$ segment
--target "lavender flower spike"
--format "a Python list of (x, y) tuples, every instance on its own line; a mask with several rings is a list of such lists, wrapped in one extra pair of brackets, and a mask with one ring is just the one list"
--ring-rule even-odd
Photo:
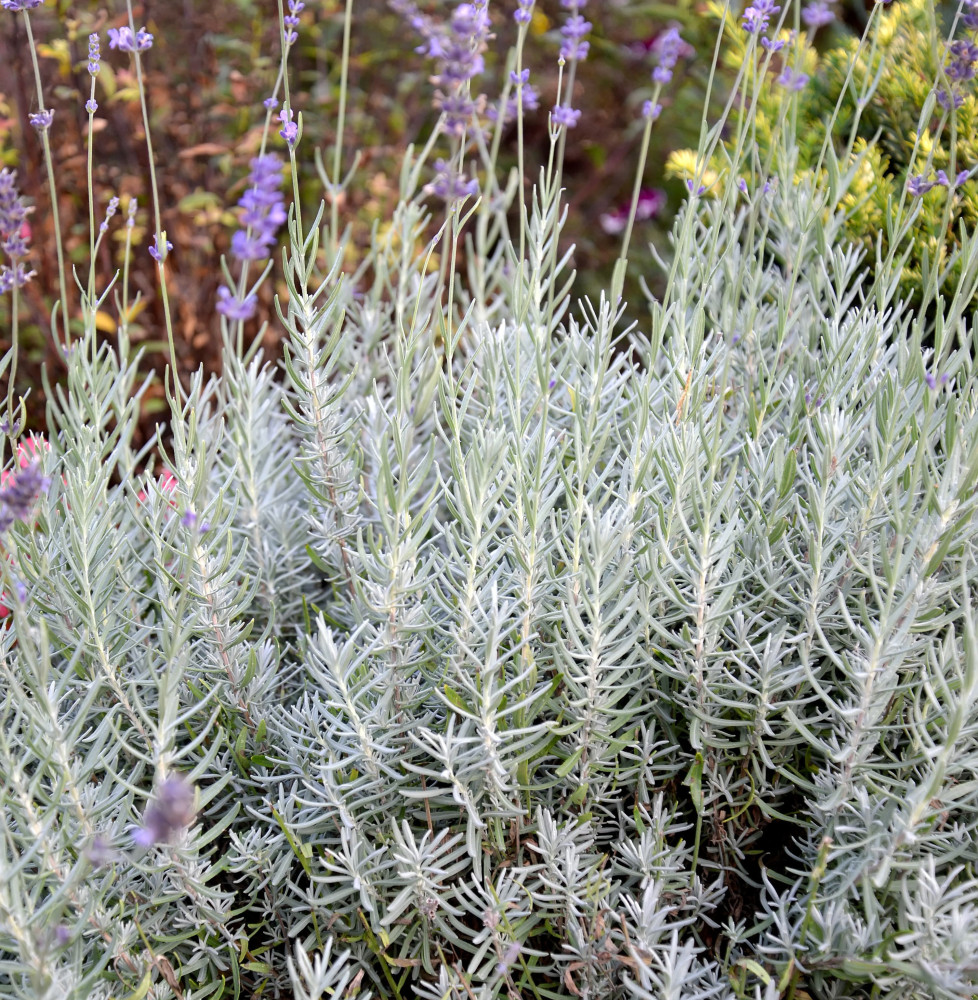
[[(232, 236), (231, 251), (240, 260), (261, 260), (267, 258), (275, 244), (277, 231), (288, 219), (280, 190), (282, 161), (276, 154), (269, 154), (252, 159), (248, 188), (237, 203), (243, 210), (240, 217), (241, 229)], [(222, 297), (222, 303), (228, 301)]]
[(776, 4), (771, 0), (754, 0), (753, 4), (745, 9), (742, 16), (742, 26), (744, 31), (750, 34), (755, 34), (767, 31), (769, 24), (770, 18), (781, 10), (781, 6)]
[(40, 462), (30, 462), (18, 473), (9, 477), (0, 491), (0, 532), (4, 532), (17, 520), (28, 521), (35, 501), (42, 492), (46, 492), (50, 485), (50, 479), (40, 473)]
[(18, 258), (27, 255), (27, 248), (23, 233), (27, 218), (32, 209), (26, 205), (16, 188), (16, 172), (6, 169), (0, 170), (0, 239), (4, 251), (10, 258)]
[(0, 5), (6, 10), (14, 12), (30, 10), (40, 6), (43, 0), (0, 0)]
[(574, 60), (581, 61), (585, 59), (589, 50), (589, 42), (584, 39), (590, 31), (593, 25), (577, 12), (570, 15), (560, 30), (563, 40), (560, 51), (561, 58), (569, 61)]
[(143, 817), (143, 825), (132, 829), (132, 839), (137, 845), (145, 847), (172, 842), (178, 833), (191, 825), (195, 817), (194, 801), (195, 787), (180, 775), (171, 775), (160, 785), (155, 800), (146, 810)]
[(661, 84), (667, 84), (672, 78), (674, 69), (680, 57), (686, 54), (690, 47), (681, 38), (678, 27), (672, 26), (660, 34), (653, 44), (652, 50), (657, 57), (658, 63), (651, 76), (655, 82)]
[(10, 291), (14, 286), (21, 287), (33, 276), (34, 272), (26, 270), (20, 260), (28, 254), (26, 235), (28, 231), (26, 220), (32, 209), (27, 207), (16, 188), (16, 173), (4, 168), (0, 173), (0, 244), (6, 256), (10, 259), (12, 266), (4, 265), (0, 270), (0, 295)]
[(91, 76), (97, 76), (100, 70), (100, 41), (98, 33), (92, 33), (89, 35), (88, 58), (88, 70)]

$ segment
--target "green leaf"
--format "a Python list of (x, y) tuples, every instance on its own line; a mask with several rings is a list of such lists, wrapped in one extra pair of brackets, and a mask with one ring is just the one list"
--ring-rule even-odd
[(704, 799), (702, 789), (702, 781), (704, 762), (702, 753), (697, 752), (695, 760), (682, 784), (689, 787), (694, 808), (698, 816), (702, 817), (704, 809)]
[(560, 777), (564, 778), (568, 776), (577, 764), (583, 754), (585, 748), (582, 746), (576, 750), (557, 768), (555, 773)]
[(124, 1000), (143, 1000), (148, 995), (152, 982), (151, 975), (151, 971), (148, 967), (140, 984), (134, 992), (127, 996)]

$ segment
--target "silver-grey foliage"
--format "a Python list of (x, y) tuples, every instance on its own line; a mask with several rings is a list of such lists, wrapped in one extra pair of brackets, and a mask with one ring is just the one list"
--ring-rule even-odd
[[(423, 210), (405, 201), (394, 220), (397, 236), (372, 248), (373, 285), (313, 273), (317, 233), (292, 226), (282, 370), (228, 347), (221, 379), (196, 378), (176, 409), (166, 460), (177, 481), (168, 487), (134, 450), (135, 362), (85, 338), (70, 356), (67, 390), (52, 402), (43, 471), (52, 480), (31, 524), (19, 522), (4, 536), (7, 588), (24, 583), (0, 640), (2, 815), (0, 858), (0, 997), (15, 998), (286, 996), (683, 998), (971, 997), (978, 988), (978, 647), (976, 639), (978, 428), (974, 316), (957, 301), (941, 306), (951, 326), (905, 312), (882, 277), (867, 279), (857, 252), (838, 245), (839, 217), (788, 176), (764, 200), (694, 199), (676, 222), (669, 298), (651, 302), (648, 329), (622, 329), (619, 302), (573, 302), (556, 245), (563, 216), (554, 178), (541, 178), (527, 225), (527, 263), (490, 253), (448, 310), (425, 264)], [(132, 836), (164, 779), (177, 773), (196, 786), (197, 821), (168, 841), (140, 848)], [(847, 177), (836, 163), (829, 205), (839, 205)]]

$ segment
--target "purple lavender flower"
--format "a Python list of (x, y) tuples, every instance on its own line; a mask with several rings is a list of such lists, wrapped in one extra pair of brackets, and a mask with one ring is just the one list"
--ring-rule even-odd
[(296, 29), (300, 21), (299, 14), (305, 7), (305, 3), (300, 0), (289, 0), (289, 14), (285, 15), (283, 20), (286, 27), (285, 38), (287, 44), (291, 45), (297, 40), (298, 36)]
[(44, 0), (0, 0), (0, 5), (6, 10), (14, 12), (33, 9), (39, 6)]
[(802, 72), (797, 72), (789, 67), (785, 66), (779, 75), (775, 78), (775, 82), (779, 85), (795, 91), (800, 91), (808, 84), (810, 77), (806, 74)]
[(4, 265), (0, 268), (0, 295), (4, 295), (15, 287), (22, 287), (37, 273), (33, 270), (28, 270), (25, 265), (16, 261), (12, 266)]
[(88, 70), (92, 77), (97, 76), (100, 70), (100, 41), (98, 33), (92, 33), (89, 35), (88, 56)]
[(425, 41), (416, 51), (438, 61), (437, 70), (432, 80), (436, 87), (434, 105), (443, 115), (441, 126), (448, 134), (461, 135), (485, 106), (484, 96), (471, 97), (471, 83), (485, 69), (483, 56), (489, 36), (490, 22), (485, 0), (457, 4), (447, 25), (437, 24), (430, 18), (420, 13), (412, 0), (389, 0), (389, 5), (404, 17)]
[(440, 92), (436, 92), (435, 105), (442, 113), (441, 126), (446, 133), (456, 136), (461, 136), (484, 106), (484, 98), (473, 99), (460, 88), (454, 93), (447, 96)]
[(0, 270), (0, 294), (4, 294), (15, 286), (21, 287), (34, 275), (34, 271), (28, 271), (20, 261), (28, 252), (26, 237), (28, 230), (26, 218), (32, 209), (27, 207), (16, 188), (16, 173), (4, 168), (0, 173), (0, 243), (5, 254), (11, 261), (12, 266), (4, 265)]
[[(537, 88), (527, 82), (529, 78), (530, 69), (524, 69), (520, 75), (514, 71), (510, 71), (510, 81), (517, 89), (517, 95), (508, 97), (504, 111), (504, 123), (514, 120), (519, 116), (521, 100), (523, 112), (537, 110), (539, 106), (539, 94)], [(498, 120), (499, 110), (495, 105), (487, 109), (486, 116), (493, 121)]]
[(0, 238), (5, 253), (12, 258), (24, 257), (28, 250), (23, 235), (26, 220), (32, 209), (28, 207), (16, 189), (16, 172), (5, 168), (0, 173)]
[(173, 248), (173, 243), (166, 239), (165, 233), (154, 237), (154, 242), (148, 249), (149, 254), (159, 263), (163, 262), (168, 254)]
[(958, 89), (949, 90), (943, 87), (937, 87), (936, 91), (938, 103), (946, 110), (957, 109), (963, 105), (964, 101), (964, 96)]
[(160, 785), (154, 802), (149, 805), (144, 813), (142, 826), (133, 828), (131, 833), (133, 841), (139, 846), (148, 847), (159, 844), (170, 843), (181, 830), (189, 827), (195, 818), (194, 801), (194, 787), (186, 779), (179, 775), (171, 775)]
[(117, 49), (124, 52), (145, 51), (152, 47), (154, 36), (143, 27), (139, 29), (134, 37), (131, 28), (125, 26), (120, 28), (112, 28), (108, 29), (110, 48)]
[(767, 50), (771, 52), (780, 52), (784, 47), (785, 43), (784, 39), (772, 39), (767, 36), (762, 36), (760, 39), (760, 44)]
[(263, 106), (268, 110), (272, 110), (277, 106), (278, 102), (275, 97), (268, 97), (263, 102)]
[(650, 100), (646, 100), (643, 104), (642, 111), (642, 117), (653, 122), (657, 120), (661, 114), (662, 110), (662, 103), (654, 103)]
[(95, 114), (99, 108), (97, 101), (93, 98), (91, 98), (86, 102), (85, 107), (86, 111), (90, 114)]
[(40, 133), (49, 129), (53, 121), (54, 113), (54, 109), (41, 109), (39, 112), (29, 114), (29, 121), (32, 127)]
[(925, 375), (925, 381), (927, 385), (932, 391), (937, 389), (937, 380), (933, 373), (927, 372)]
[(291, 109), (287, 108), (281, 111), (279, 115), (279, 120), (284, 124), (279, 134), (286, 141), (290, 148), (294, 147), (297, 141), (298, 135), (298, 124), (292, 120), (293, 113)]
[[(240, 217), (241, 228), (232, 236), (231, 251), (240, 260), (261, 260), (268, 257), (276, 241), (277, 230), (287, 221), (287, 213), (280, 191), (282, 162), (277, 155), (271, 154), (252, 159), (250, 165), (249, 185), (237, 204), (243, 210)], [(227, 298), (221, 297), (228, 309), (233, 308)], [(243, 303), (237, 309), (245, 308)], [(234, 316), (230, 318), (251, 318)]]
[[(973, 39), (958, 39), (949, 44), (946, 51), (947, 59), (944, 69), (948, 79), (951, 83), (950, 89), (939, 85), (936, 89), (937, 102), (946, 110), (958, 109), (964, 104), (964, 96), (960, 91), (960, 84), (975, 78), (978, 67), (978, 42)], [(974, 21), (976, 26), (970, 30), (978, 30), (978, 2), (968, 0), (968, 10), (962, 19), (969, 28)]]
[(961, 11), (961, 22), (967, 30), (974, 31), (978, 31), (978, 0), (963, 0)]
[(922, 173), (921, 175), (913, 176), (908, 178), (906, 187), (909, 195), (914, 198), (921, 197), (936, 186), (936, 181), (928, 181)]
[[(525, 84), (521, 90), (523, 112), (534, 111), (539, 108), (539, 93), (536, 87), (530, 84)], [(520, 98), (516, 96), (509, 96), (504, 111), (504, 124), (518, 119), (520, 112)], [(495, 106), (489, 106), (486, 111), (486, 117), (493, 122), (499, 119), (499, 109)]]
[(106, 214), (104, 219), (100, 226), (100, 233), (105, 233), (109, 227), (109, 221), (114, 215), (118, 209), (120, 200), (117, 196), (113, 196), (110, 200), (106, 208)]
[(484, 59), (482, 54), (489, 27), (488, 15), (483, 7), (470, 3), (460, 3), (452, 14), (448, 29), (439, 35), (432, 35), (429, 40), (429, 54), (441, 61), (435, 84), (448, 88), (469, 82), (484, 71)]
[(956, 40), (948, 46), (949, 60), (945, 68), (948, 79), (954, 82), (960, 82), (973, 79), (976, 74), (976, 63), (978, 63), (978, 44), (970, 40)]
[(781, 7), (770, 0), (754, 0), (753, 4), (744, 9), (742, 16), (742, 29), (749, 34), (757, 34), (768, 30), (770, 18), (780, 11)]
[(815, 0), (802, 8), (801, 17), (806, 26), (814, 30), (827, 25), (834, 21), (836, 16), (829, 6), (830, 0)]
[(521, 944), (517, 941), (513, 941), (508, 946), (496, 968), (497, 973), (501, 975), (505, 975), (518, 957), (521, 950)]
[(652, 50), (658, 61), (652, 75), (654, 81), (661, 84), (667, 84), (672, 78), (674, 68), (680, 56), (685, 55), (689, 47), (682, 39), (677, 27), (672, 26), (660, 34), (653, 44)]
[(552, 108), (550, 117), (553, 124), (559, 127), (572, 128), (576, 127), (581, 116), (582, 112), (567, 105), (556, 105)]
[(236, 297), (228, 287), (222, 285), (217, 290), (218, 302), (216, 306), (217, 311), (232, 321), (247, 321), (255, 314), (257, 307), (257, 296), (253, 293), (242, 298)]
[(435, 161), (436, 176), (424, 189), (425, 193), (438, 197), (450, 204), (463, 198), (478, 195), (479, 187), (477, 180), (469, 178), (455, 170), (454, 165), (441, 158)]
[(517, 24), (528, 24), (532, 19), (532, 10), (535, 0), (518, 0), (518, 8), (512, 17)]
[(45, 476), (41, 472), (40, 462), (29, 462), (17, 473), (8, 475), (0, 491), (0, 532), (4, 532), (17, 520), (28, 522), (35, 502), (41, 492), (46, 492), (50, 485), (50, 478)]
[(591, 31), (592, 23), (575, 11), (568, 18), (560, 30), (563, 40), (560, 51), (560, 57), (568, 61), (573, 60), (581, 61), (585, 59), (589, 50), (589, 44), (584, 37)]

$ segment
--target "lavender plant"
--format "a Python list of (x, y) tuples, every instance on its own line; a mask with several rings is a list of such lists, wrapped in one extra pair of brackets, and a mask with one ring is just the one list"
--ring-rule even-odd
[[(723, 120), (706, 123), (663, 267), (667, 289), (638, 328), (622, 324), (631, 236), (656, 109), (684, 52), (679, 31), (666, 30), (646, 100), (642, 154), (614, 286), (596, 302), (575, 299), (561, 178), (576, 60), (587, 54), (581, 2), (568, 3), (551, 124), (550, 163), (531, 187), (493, 172), (507, 110), (527, 108), (522, 47), (534, 4), (521, 0), (496, 115), (471, 92), (492, 22), (487, 2), (456, 4), (427, 20), (398, 0), (439, 65), (440, 130), (404, 155), (400, 204), (355, 270), (344, 268), (342, 147), (322, 172), (328, 203), (311, 213), (295, 194), (304, 137), (289, 97), (287, 54), (310, 11), (279, 2), (282, 63), (245, 196), (218, 318), (225, 359), (221, 377), (165, 375), (170, 426), (141, 449), (133, 440), (145, 384), (126, 336), (127, 274), (80, 285), (79, 335), (66, 338), (67, 381), (48, 393), (47, 445), (17, 451), (22, 430), (11, 420), (2, 432), (16, 458), (0, 493), (6, 627), (1, 630), (0, 996), (12, 998), (392, 997), (791, 998), (972, 996), (978, 986), (978, 638), (977, 629), (978, 378), (974, 361), (978, 239), (961, 227), (961, 277), (932, 315), (907, 308), (900, 285), (921, 203), (903, 200), (873, 267), (847, 236), (848, 201), (874, 149), (822, 145), (819, 171), (797, 171), (801, 76), (819, 71), (798, 37), (772, 48), (778, 5), (723, 10), (758, 61), (780, 60), (783, 124), (762, 163), (749, 140), (756, 90), (721, 147), (733, 102), (761, 77), (741, 69)], [(249, 267), (271, 252), (286, 221), (277, 319), (287, 337), (281, 366), (265, 362), (251, 321)], [(137, 61), (154, 53), (130, 12), (115, 41)], [(95, 310), (113, 305), (121, 318), (115, 345), (97, 337)], [(157, 225), (151, 244), (164, 296), (172, 247)], [(877, 82), (855, 57), (846, 72), (868, 100)], [(284, 219), (279, 154), (287, 156), (294, 194)], [(26, 19), (33, 2), (3, 1)]]
[[(978, 11), (973, 4), (958, 4), (942, 28), (937, 5), (921, 0), (912, 0), (886, 7), (866, 45), (852, 38), (826, 52), (818, 73), (811, 79), (779, 64), (775, 54), (746, 85), (750, 90), (738, 113), (750, 112), (749, 130), (760, 164), (769, 159), (779, 142), (783, 86), (802, 83), (798, 115), (811, 124), (797, 139), (797, 170), (822, 171), (821, 152), (825, 141), (832, 141), (843, 160), (859, 155), (864, 165), (846, 197), (846, 238), (865, 247), (870, 269), (880, 238), (884, 256), (889, 256), (891, 225), (899, 215), (895, 206), (908, 198), (921, 200), (916, 237), (902, 266), (900, 296), (926, 309), (937, 291), (946, 294), (967, 272), (957, 236), (961, 224), (971, 231), (978, 217), (978, 150), (975, 145), (978, 122), (974, 80), (978, 58)], [(813, 4), (802, 10), (804, 34), (799, 40), (799, 62), (813, 68), (816, 58), (814, 33), (826, 23), (821, 8)], [(752, 61), (761, 51), (746, 44), (750, 33), (728, 24), (723, 58), (730, 68)], [(779, 32), (768, 32), (769, 14), (759, 41), (770, 52), (780, 51), (789, 35), (786, 23)], [(680, 151), (670, 157), (671, 173), (688, 177), (696, 167), (693, 154)], [(758, 30), (760, 14), (744, 17), (743, 29)], [(711, 164), (714, 173), (728, 169), (722, 153)], [(723, 4), (712, 4), (711, 13), (718, 22), (723, 16)], [(751, 162), (743, 160), (740, 177), (746, 185)]]

